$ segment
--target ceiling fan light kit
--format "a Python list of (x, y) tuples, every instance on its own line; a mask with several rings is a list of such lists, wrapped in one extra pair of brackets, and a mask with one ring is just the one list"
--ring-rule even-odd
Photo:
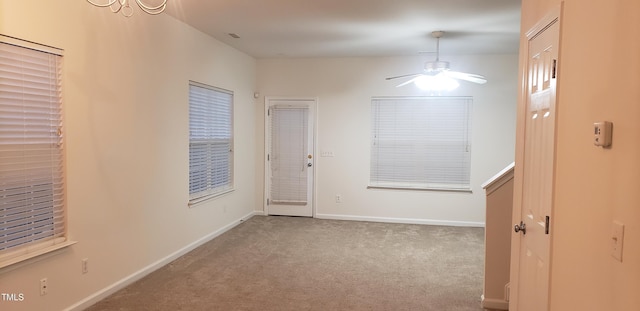
[(459, 87), (459, 83), (454, 79), (441, 75), (430, 76), (426, 75), (418, 76), (413, 83), (422, 90), (434, 92), (447, 91), (452, 91)]
[(444, 35), (444, 31), (435, 31), (431, 33), (432, 37), (436, 38), (436, 57), (435, 61), (430, 61), (425, 63), (423, 73), (410, 74), (391, 77), (386, 78), (386, 80), (390, 80), (398, 78), (409, 77), (415, 77), (396, 86), (401, 87), (408, 84), (413, 83), (421, 89), (431, 91), (452, 91), (460, 85), (456, 80), (461, 80), (479, 84), (483, 84), (487, 82), (486, 78), (481, 75), (459, 72), (450, 70), (450, 62), (439, 60), (439, 40)]
[(426, 62), (424, 68), (425, 71), (430, 72), (438, 72), (451, 69), (450, 68), (450, 63), (445, 61), (435, 61), (431, 62)]

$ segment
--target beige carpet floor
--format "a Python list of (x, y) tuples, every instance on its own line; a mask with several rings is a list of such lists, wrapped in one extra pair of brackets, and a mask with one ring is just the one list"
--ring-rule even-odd
[(290, 217), (256, 216), (133, 284), (90, 307), (89, 311), (108, 310), (388, 310), (479, 311), (483, 271), (483, 228), (472, 228), (342, 221)]

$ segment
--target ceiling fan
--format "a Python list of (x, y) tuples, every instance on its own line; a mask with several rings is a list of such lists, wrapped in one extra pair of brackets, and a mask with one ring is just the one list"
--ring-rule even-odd
[(430, 34), (437, 40), (436, 58), (435, 61), (429, 61), (425, 63), (424, 70), (422, 73), (416, 73), (390, 77), (385, 80), (389, 80), (408, 77), (414, 77), (411, 79), (396, 86), (399, 87), (406, 85), (412, 82), (424, 89), (437, 90), (448, 90), (456, 88), (458, 84), (456, 80), (461, 80), (479, 84), (483, 84), (487, 82), (486, 78), (481, 75), (454, 71), (450, 70), (450, 62), (439, 60), (439, 40), (444, 35), (444, 31), (434, 31)]

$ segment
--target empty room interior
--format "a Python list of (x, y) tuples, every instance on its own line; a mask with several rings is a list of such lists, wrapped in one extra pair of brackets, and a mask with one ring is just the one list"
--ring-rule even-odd
[[(101, 0), (0, 0), (0, 310), (85, 310), (152, 274), (165, 271), (207, 245), (235, 231), (242, 235), (257, 227), (250, 240), (227, 238), (249, 256), (257, 256), (289, 228), (270, 228), (290, 221), (311, 233), (299, 247), (308, 247), (310, 260), (296, 269), (329, 274), (330, 267), (310, 254), (339, 254), (330, 243), (349, 236), (323, 236), (319, 226), (333, 230), (339, 225), (368, 232), (384, 244), (352, 244), (368, 250), (366, 261), (373, 265), (407, 240), (371, 231), (384, 225), (420, 235), (422, 228), (461, 230), (479, 238), (467, 249), (479, 257), (471, 298), (474, 307), (458, 310), (599, 310), (640, 311), (640, 127), (640, 2), (633, 0), (563, 0), (459, 0), (197, 1), (163, 0)], [(281, 310), (457, 310), (453, 307), (429, 307), (429, 301), (394, 303), (406, 296), (384, 297), (390, 292), (376, 285), (355, 292), (380, 295), (384, 303), (351, 300), (343, 295), (324, 307), (286, 297), (262, 305)], [(269, 291), (269, 279), (236, 284), (238, 310), (253, 309), (241, 301), (257, 301)], [(398, 264), (399, 276), (427, 279), (430, 274), (408, 253)], [(511, 180), (507, 203), (499, 210), (488, 203), (496, 181), (506, 176)], [(498, 265), (507, 275), (496, 299), (488, 296), (489, 267)], [(499, 218), (502, 246), (490, 249), (489, 226)], [(270, 269), (268, 260), (249, 260), (253, 268)], [(451, 281), (466, 269), (450, 264)], [(219, 310), (215, 305), (192, 307), (185, 301), (181, 308)], [(447, 247), (426, 241), (420, 245), (447, 252)], [(360, 271), (351, 276), (357, 287), (367, 273)], [(418, 294), (407, 299), (421, 300), (421, 288), (405, 285)], [(44, 172), (47, 181), (40, 182), (32, 174)], [(451, 262), (429, 252), (429, 260)], [(197, 295), (207, 296), (208, 288), (199, 288)], [(324, 292), (311, 286), (305, 293)]]

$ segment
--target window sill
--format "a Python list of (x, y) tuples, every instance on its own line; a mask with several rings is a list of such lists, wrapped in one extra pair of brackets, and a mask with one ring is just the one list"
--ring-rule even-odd
[(200, 204), (213, 199), (235, 191), (235, 188), (231, 188), (229, 189), (218, 193), (206, 195), (201, 197), (194, 198), (189, 200), (188, 205), (189, 207), (193, 207)]
[(425, 191), (453, 192), (468, 193), (473, 193), (472, 188), (448, 188), (426, 187), (411, 187), (405, 186), (407, 187), (397, 186), (373, 186), (369, 185), (371, 186), (367, 186), (367, 189), (379, 189), (402, 190)]
[(26, 249), (27, 253), (20, 255), (12, 256), (5, 259), (4, 260), (0, 259), (0, 271), (11, 266), (45, 255), (68, 247), (77, 243), (76, 241), (66, 241), (60, 243), (44, 247), (38, 248), (32, 250)]

